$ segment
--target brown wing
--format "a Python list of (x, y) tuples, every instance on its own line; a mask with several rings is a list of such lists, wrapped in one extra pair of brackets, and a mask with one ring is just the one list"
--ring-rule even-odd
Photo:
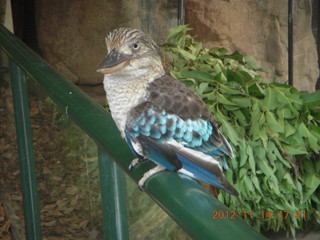
[[(202, 143), (204, 146), (208, 145), (208, 149), (212, 147), (214, 149), (219, 148), (225, 153), (232, 156), (232, 150), (229, 144), (222, 134), (218, 130), (218, 126), (214, 120), (211, 113), (204, 102), (190, 89), (184, 84), (174, 79), (167, 75), (165, 75), (151, 82), (147, 89), (149, 93), (147, 97), (147, 101), (166, 111), (167, 113), (172, 114), (178, 115), (182, 119), (186, 121), (187, 119), (194, 120), (202, 119), (210, 122), (213, 128), (212, 133), (208, 141)], [(197, 132), (193, 132), (194, 136), (197, 137)]]
[(176, 114), (184, 120), (189, 119), (194, 120), (200, 118), (206, 120), (213, 120), (210, 112), (205, 104), (192, 90), (187, 87), (182, 83), (172, 78), (167, 75), (157, 79), (151, 83), (148, 88), (149, 95), (148, 100), (158, 106), (164, 109), (166, 112)]

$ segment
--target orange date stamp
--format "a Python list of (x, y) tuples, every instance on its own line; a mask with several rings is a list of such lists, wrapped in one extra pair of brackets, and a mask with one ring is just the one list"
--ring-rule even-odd
[(289, 218), (302, 219), (306, 220), (307, 218), (307, 212), (305, 211), (285, 211), (287, 210), (281, 211), (272, 212), (270, 211), (262, 211), (258, 212), (248, 211), (243, 211), (241, 212), (228, 210), (226, 211), (212, 211), (213, 215), (212, 214), (212, 219), (241, 219), (239, 218), (246, 219), (258, 219), (279, 218), (285, 219)]

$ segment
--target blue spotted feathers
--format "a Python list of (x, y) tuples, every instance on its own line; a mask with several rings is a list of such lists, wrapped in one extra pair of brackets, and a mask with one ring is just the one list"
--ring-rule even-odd
[(146, 157), (163, 166), (170, 171), (177, 171), (190, 176), (196, 179), (210, 184), (226, 191), (234, 195), (238, 194), (237, 192), (225, 178), (223, 174), (223, 170), (228, 168), (224, 155), (232, 156), (232, 150), (224, 136), (220, 133), (216, 124), (211, 114), (203, 102), (189, 89), (181, 83), (167, 76), (165, 76), (152, 82), (148, 87), (148, 95), (146, 100), (131, 110), (127, 119), (126, 130), (127, 141), (131, 143), (133, 148), (138, 155)]

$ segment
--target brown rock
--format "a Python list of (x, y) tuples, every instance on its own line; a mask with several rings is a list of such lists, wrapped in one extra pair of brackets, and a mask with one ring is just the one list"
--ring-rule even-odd
[[(205, 40), (208, 47), (223, 47), (232, 50), (239, 50), (245, 55), (252, 55), (260, 66), (268, 72), (263, 74), (266, 80), (271, 81), (286, 82), (288, 78), (287, 61), (288, 63), (287, 44), (287, 1), (259, 1), (245, 0), (241, 1), (235, 0), (188, 0), (186, 3), (186, 23), (190, 25), (194, 29), (193, 34), (198, 36), (198, 40)], [(305, 1), (295, 1), (294, 14), (294, 85), (301, 90), (305, 90), (314, 91), (319, 74), (317, 48), (315, 40), (312, 34), (311, 24), (312, 10), (311, 12), (312, 0)]]
[[(78, 85), (86, 85), (83, 89), (92, 96), (101, 104), (105, 103), (105, 95), (102, 85), (103, 76), (96, 72), (97, 67), (101, 62), (107, 53), (104, 42), (104, 38), (108, 32), (118, 27), (122, 26), (139, 28), (148, 33), (159, 42), (164, 42), (169, 28), (176, 26), (177, 20), (177, 1), (145, 1), (141, 0), (125, 1), (118, 1), (114, 0), (108, 1), (99, 0), (95, 1), (77, 0), (78, 1), (50, 0), (39, 0), (36, 5), (37, 13), (37, 21), (38, 39), (41, 50), (44, 57), (56, 70)], [(94, 84), (94, 88), (89, 87)]]

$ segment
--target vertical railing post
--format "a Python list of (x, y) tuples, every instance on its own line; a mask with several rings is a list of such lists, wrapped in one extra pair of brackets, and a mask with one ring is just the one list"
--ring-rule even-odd
[(294, 56), (293, 53), (294, 49), (293, 42), (293, 16), (294, 0), (289, 0), (288, 3), (288, 84), (292, 86), (293, 86), (294, 82), (293, 61)]
[(99, 149), (98, 151), (99, 161), (100, 185), (102, 202), (103, 216), (103, 221), (104, 239), (121, 240), (125, 240), (129, 239), (128, 226), (126, 199), (125, 179), (123, 171), (119, 168), (116, 164), (103, 150)]
[(41, 231), (38, 202), (38, 195), (35, 170), (34, 154), (33, 149), (31, 129), (30, 118), (29, 113), (28, 98), (25, 73), (11, 60), (10, 65), (11, 80), (13, 101), (15, 116), (16, 130), (20, 163), (20, 176), (22, 185), (23, 199), (26, 234), (27, 240), (37, 240), (41, 239)]

